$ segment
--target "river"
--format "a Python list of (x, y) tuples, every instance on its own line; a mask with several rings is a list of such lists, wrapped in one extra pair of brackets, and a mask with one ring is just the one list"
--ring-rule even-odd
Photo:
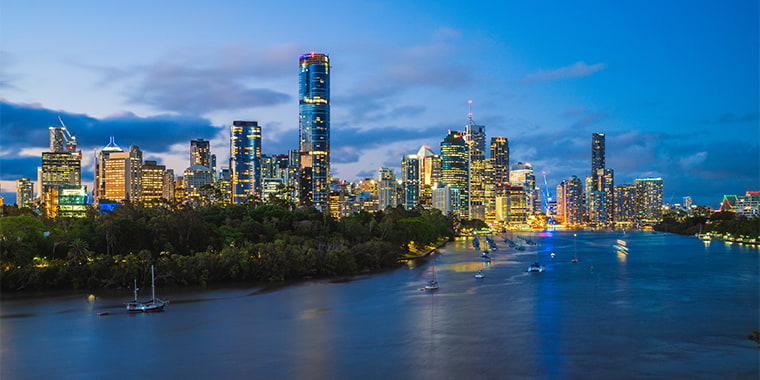
[[(200, 289), (157, 289), (157, 296), (171, 300), (164, 313), (126, 314), (122, 303), (130, 298), (129, 290), (32, 294), (4, 294), (0, 303), (0, 378), (5, 379), (132, 379), (136, 378), (199, 379), (650, 379), (670, 378), (709, 379), (756, 379), (760, 377), (760, 350), (746, 335), (760, 328), (760, 249), (721, 242), (705, 243), (693, 237), (649, 232), (589, 231), (548, 231), (529, 233), (509, 233), (509, 238), (521, 244), (524, 237), (538, 242), (519, 252), (507, 246), (503, 234), (493, 235), (498, 247), (488, 265), (467, 240), (453, 241), (428, 260), (383, 273), (332, 280), (317, 280), (270, 288), (246, 286)], [(420, 290), (435, 272), (441, 288), (435, 292)], [(544, 273), (527, 273), (528, 265), (537, 260), (547, 268)], [(620, 238), (630, 247), (627, 256), (611, 247)], [(477, 269), (484, 269), (485, 279), (472, 278)], [(580, 262), (570, 263), (575, 254)]]

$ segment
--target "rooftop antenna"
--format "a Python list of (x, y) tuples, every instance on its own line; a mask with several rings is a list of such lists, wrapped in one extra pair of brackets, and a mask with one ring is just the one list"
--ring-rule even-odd
[(474, 124), (473, 120), (472, 119), (472, 105), (473, 101), (472, 100), (468, 100), (468, 117), (470, 125)]

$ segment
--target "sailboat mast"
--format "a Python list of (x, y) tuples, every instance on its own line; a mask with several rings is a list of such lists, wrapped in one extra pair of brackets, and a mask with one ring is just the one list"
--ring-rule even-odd
[(152, 300), (155, 300), (155, 292), (154, 275), (154, 267), (152, 264), (151, 268), (152, 282)]

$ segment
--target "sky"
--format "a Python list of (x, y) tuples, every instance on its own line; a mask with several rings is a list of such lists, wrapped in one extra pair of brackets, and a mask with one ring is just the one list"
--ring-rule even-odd
[(427, 144), (436, 154), (449, 130), (463, 131), (470, 109), (475, 123), (486, 126), (487, 139), (501, 135), (509, 139), (510, 161), (532, 163), (539, 184), (553, 192), (558, 183), (574, 175), (582, 179), (591, 172), (591, 133), (606, 134), (606, 166), (615, 170), (615, 184), (631, 184), (635, 178), (662, 177), (664, 203), (681, 203), (686, 195), (700, 205), (718, 206), (724, 195), (760, 190), (758, 20), (758, 1), (669, 1), (656, 3), (632, 1), (392, 1), (147, 1), (135, 0), (127, 2), (6, 0), (0, 3), (0, 189), (7, 203), (15, 203), (15, 181), (25, 176), (35, 180), (42, 152), (49, 150), (48, 126), (57, 126), (59, 114), (84, 153), (82, 180), (92, 190), (94, 154), (108, 144), (110, 135), (124, 149), (138, 144), (147, 160), (157, 160), (180, 175), (190, 164), (190, 139), (209, 139), (221, 167), (229, 158), (229, 126), (236, 120), (253, 120), (262, 126), (262, 153), (281, 154), (298, 147), (298, 56), (310, 52), (329, 54), (331, 65), (331, 170), (335, 178), (352, 181), (375, 176), (379, 167), (395, 168), (399, 177), (401, 158)]

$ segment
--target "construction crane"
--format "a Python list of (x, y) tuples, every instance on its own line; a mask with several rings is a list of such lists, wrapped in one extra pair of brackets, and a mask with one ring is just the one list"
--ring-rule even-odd
[(542, 170), (542, 174), (544, 179), (544, 188), (545, 208), (547, 216), (547, 224), (554, 224), (554, 221), (552, 217), (553, 213), (553, 209), (552, 211), (550, 202), (551, 198), (550, 194), (547, 180), (546, 176), (547, 172)]
[(58, 115), (58, 118), (62, 126), (62, 136), (64, 141), (64, 145), (67, 150), (72, 150), (70, 151), (76, 150), (76, 140), (75, 136), (71, 135), (67, 129), (67, 128), (60, 115)]

